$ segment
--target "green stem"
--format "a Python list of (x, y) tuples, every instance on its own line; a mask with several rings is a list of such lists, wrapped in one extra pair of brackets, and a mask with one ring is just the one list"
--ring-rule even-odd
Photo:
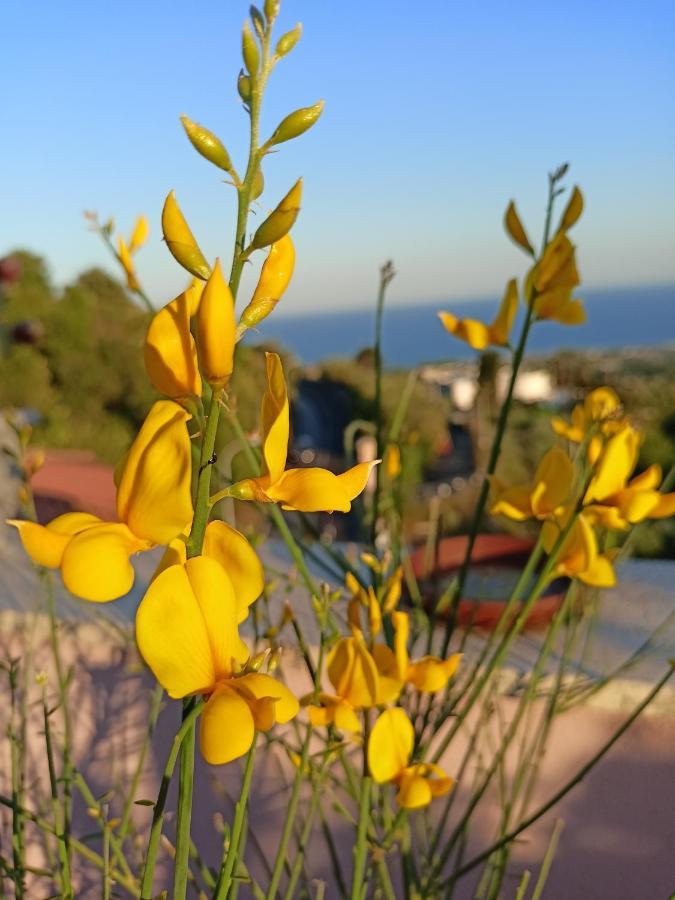
[(180, 750), (176, 844), (173, 896), (174, 900), (185, 900), (189, 870), (190, 836), (194, 777), (195, 743), (195, 727), (196, 719), (190, 719), (190, 714), (195, 704), (194, 697), (183, 700), (183, 717), (185, 721), (190, 720), (190, 724), (185, 734)]
[(234, 869), (240, 854), (240, 845), (247, 807), (254, 765), (256, 742), (254, 734), (254, 739), (246, 758), (246, 762), (240, 795), (235, 808), (235, 814), (228, 851), (223, 862), (220, 875), (214, 895), (214, 900), (226, 900), (231, 887)]
[(350, 900), (361, 900), (364, 890), (364, 881), (367, 859), (367, 834), (370, 822), (371, 776), (364, 776), (362, 780), (359, 808), (356, 841), (354, 851), (354, 864)]
[(165, 807), (168, 791), (173, 773), (183, 741), (188, 733), (193, 731), (193, 727), (203, 705), (203, 701), (198, 701), (190, 711), (175, 736), (167, 759), (154, 809), (141, 887), (141, 900), (152, 900), (154, 872), (161, 834)]
[[(382, 386), (382, 322), (385, 296), (387, 287), (394, 276), (392, 262), (387, 262), (380, 270), (380, 277), (376, 308), (374, 360), (375, 364), (375, 420), (376, 458), (381, 459), (384, 451), (383, 444)], [(376, 466), (376, 484), (373, 499), (371, 534), (371, 544), (375, 546), (381, 489), (382, 487), (381, 466)]]
[[(490, 490), (490, 479), (495, 473), (512, 404), (514, 391), (534, 316), (534, 296), (528, 306), (517, 346), (513, 355), (511, 375), (504, 401), (501, 408), (486, 470), (469, 532), (466, 553), (460, 570), (451, 588), (449, 600), (449, 608), (444, 637), (442, 655), (446, 655), (456, 621), (458, 607), (471, 564), (471, 559), (475, 542), (481, 526)], [(555, 196), (555, 179), (549, 175), (549, 187), (546, 216), (542, 246), (542, 253), (549, 241), (551, 219)]]

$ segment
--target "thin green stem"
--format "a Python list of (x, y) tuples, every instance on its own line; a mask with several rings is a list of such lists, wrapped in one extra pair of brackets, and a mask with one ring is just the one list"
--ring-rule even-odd
[[(394, 276), (393, 264), (388, 261), (380, 270), (380, 277), (376, 309), (374, 358), (375, 366), (375, 422), (376, 458), (381, 459), (384, 451), (383, 442), (382, 378), (383, 371), (382, 348), (382, 323), (385, 297), (387, 287)], [(376, 466), (376, 484), (373, 499), (371, 534), (371, 543), (375, 546), (379, 513), (380, 496), (382, 485), (381, 466)]]
[[(466, 553), (458, 575), (451, 587), (449, 599), (449, 607), (443, 643), (442, 655), (446, 655), (455, 625), (459, 604), (471, 564), (473, 549), (482, 523), (490, 489), (490, 479), (495, 473), (513, 401), (514, 390), (534, 317), (534, 296), (528, 305), (519, 340), (513, 355), (511, 373), (505, 397), (501, 407), (486, 469), (469, 531)], [(548, 243), (552, 214), (555, 197), (555, 178), (549, 175), (549, 186), (545, 225), (542, 243), (542, 254)]]
[(190, 835), (194, 778), (195, 742), (195, 727), (196, 719), (191, 719), (190, 714), (195, 705), (194, 697), (183, 701), (183, 719), (191, 722), (185, 734), (180, 751), (178, 797), (174, 879), (173, 896), (174, 900), (185, 900), (189, 871)]
[(240, 855), (241, 847), (240, 847), (254, 767), (256, 744), (255, 734), (254, 739), (247, 756), (240, 795), (235, 808), (235, 813), (228, 850), (222, 865), (220, 875), (214, 895), (214, 900), (226, 900), (232, 884), (234, 869)]
[(145, 863), (141, 888), (141, 900), (152, 900), (153, 894), (153, 883), (157, 854), (160, 842), (165, 806), (171, 780), (183, 741), (187, 734), (191, 731), (203, 705), (203, 700), (196, 703), (182, 723), (173, 740), (162, 777), (157, 800), (154, 807), (148, 846), (145, 858)]
[(358, 822), (354, 855), (353, 873), (350, 900), (360, 900), (364, 895), (364, 881), (367, 859), (367, 836), (370, 820), (371, 776), (364, 776), (362, 780), (358, 816)]

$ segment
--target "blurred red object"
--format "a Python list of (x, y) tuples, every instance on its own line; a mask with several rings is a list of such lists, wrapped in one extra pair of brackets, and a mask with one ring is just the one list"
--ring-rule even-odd
[[(461, 569), (468, 546), (468, 538), (464, 536), (455, 536), (441, 539), (438, 545), (436, 558), (429, 572), (426, 560), (426, 547), (419, 547), (409, 556), (414, 574), (419, 583), (426, 607), (432, 609), (443, 589), (434, 586), (434, 581), (441, 580), (446, 582)], [(489, 571), (495, 569), (521, 571), (528, 559), (534, 545), (534, 541), (503, 534), (481, 534), (476, 537), (471, 556), (471, 571), (480, 573), (481, 568)], [(471, 627), (491, 630), (495, 628), (505, 608), (508, 597), (501, 599), (487, 599), (462, 596), (459, 602), (457, 613), (457, 624), (462, 627)], [(544, 626), (550, 621), (560, 606), (565, 594), (567, 583), (566, 579), (556, 579), (547, 587), (530, 612), (525, 623), (525, 629), (532, 629)], [(515, 617), (520, 611), (522, 604), (518, 603), (511, 614)], [(447, 613), (440, 613), (441, 617), (447, 617)]]
[(113, 478), (113, 467), (99, 461), (92, 451), (44, 450), (44, 461), (31, 480), (39, 523), (45, 524), (58, 515), (71, 511), (90, 512), (106, 521), (117, 521), (116, 504), (116, 491)]
[(21, 274), (21, 263), (16, 257), (8, 256), (0, 259), (0, 284), (5, 285), (11, 284), (19, 278)]

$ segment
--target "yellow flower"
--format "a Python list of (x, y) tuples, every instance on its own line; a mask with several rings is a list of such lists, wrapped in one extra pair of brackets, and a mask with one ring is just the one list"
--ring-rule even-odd
[(270, 314), (285, 292), (291, 279), (295, 264), (295, 249), (290, 233), (271, 245), (269, 254), (262, 268), (258, 282), (251, 300), (242, 313), (240, 319), (240, 324), (248, 328), (255, 327)]
[(456, 672), (461, 660), (461, 654), (456, 653), (443, 660), (429, 654), (417, 660), (410, 660), (407, 647), (409, 638), (409, 618), (406, 612), (392, 612), (392, 621), (394, 628), (394, 650), (381, 643), (374, 644), (373, 654), (379, 674), (381, 702), (394, 702), (405, 684), (410, 684), (420, 692), (435, 693), (443, 688)]
[(357, 631), (353, 636), (340, 638), (330, 652), (327, 659), (327, 673), (335, 691), (335, 695), (322, 693), (319, 697), (321, 707), (309, 705), (308, 713), (311, 724), (317, 726), (332, 723), (342, 730), (357, 732), (361, 730), (361, 722), (356, 714), (357, 710), (373, 707), (382, 701), (380, 697), (380, 682), (375, 661), (366, 646), (362, 634)]
[(401, 455), (399, 445), (391, 443), (387, 446), (384, 457), (384, 468), (388, 478), (392, 480), (396, 479), (400, 474), (402, 470), (401, 463)]
[(118, 236), (118, 258), (124, 270), (127, 277), (127, 285), (130, 290), (137, 291), (139, 286), (132, 257), (135, 252), (145, 243), (149, 234), (149, 226), (145, 216), (139, 216), (136, 222), (130, 239), (128, 243), (122, 236)]
[[(590, 519), (583, 513), (577, 515), (570, 531), (560, 548), (554, 571), (556, 575), (576, 578), (586, 584), (596, 587), (611, 587), (615, 585), (616, 577), (609, 555), (599, 553), (596, 537)], [(550, 554), (559, 537), (561, 529), (565, 527), (573, 513), (571, 508), (567, 508), (557, 520), (545, 522), (542, 531), (543, 545), (546, 552)]]
[(239, 604), (231, 581), (223, 567), (214, 559), (199, 555), (180, 565), (173, 565), (161, 572), (149, 587), (138, 609), (136, 619), (136, 638), (142, 656), (171, 698), (180, 698), (197, 694), (209, 695), (200, 719), (200, 747), (205, 760), (211, 764), (223, 764), (246, 754), (252, 745), (257, 730), (269, 730), (276, 722), (286, 723), (298, 713), (298, 701), (286, 687), (271, 676), (255, 672), (239, 674), (250, 654), (238, 635)]
[(516, 281), (512, 279), (508, 283), (498, 312), (492, 324), (488, 325), (478, 320), (468, 318), (464, 319), (459, 319), (449, 312), (439, 312), (438, 315), (443, 325), (449, 333), (470, 345), (474, 350), (484, 350), (488, 345), (503, 346), (508, 344), (509, 337), (517, 309), (518, 297)]
[(653, 465), (629, 481), (637, 461), (641, 435), (630, 426), (626, 426), (607, 440), (598, 459), (595, 474), (590, 483), (585, 499), (587, 514), (592, 521), (609, 529), (622, 530), (647, 518), (665, 518), (675, 514), (675, 493), (661, 494), (658, 489), (662, 478), (661, 467)]
[(198, 368), (196, 346), (190, 330), (190, 318), (197, 312), (203, 284), (195, 281), (188, 289), (162, 308), (151, 320), (146, 336), (144, 348), (144, 362), (149, 379), (157, 391), (173, 399), (178, 400), (192, 396), (201, 396), (202, 384)]
[(572, 298), (572, 292), (580, 283), (575, 257), (575, 248), (564, 231), (560, 231), (547, 246), (540, 261), (534, 265), (527, 277), (525, 293), (528, 303), (533, 296), (533, 311), (538, 319), (551, 319), (567, 325), (583, 324), (586, 317), (582, 301)]
[[(213, 520), (208, 523), (205, 532), (202, 555), (217, 560), (225, 570), (233, 586), (238, 604), (238, 623), (243, 622), (248, 614), (249, 608), (262, 593), (264, 585), (264, 572), (262, 564), (254, 549), (243, 534), (228, 524), (218, 520)], [(187, 560), (187, 550), (185, 540), (181, 537), (170, 542), (158, 567), (154, 574), (153, 579), (170, 566), (184, 564)]]
[(605, 433), (619, 423), (621, 428), (625, 423), (625, 419), (620, 418), (621, 402), (614, 390), (608, 387), (599, 387), (588, 394), (582, 403), (576, 404), (571, 413), (571, 420), (568, 424), (562, 417), (552, 417), (551, 424), (555, 433), (575, 443), (581, 443), (589, 430), (595, 425), (599, 425), (601, 431)]
[(398, 788), (396, 799), (400, 806), (407, 809), (413, 809), (427, 806), (433, 798), (445, 795), (452, 789), (454, 782), (441, 768), (433, 764), (409, 764), (414, 742), (414, 729), (403, 709), (393, 708), (384, 711), (377, 720), (370, 735), (367, 752), (369, 770), (374, 780), (378, 783), (393, 782)]
[(105, 522), (92, 515), (81, 513), (66, 513), (43, 527), (31, 522), (8, 520), (18, 529), (24, 548), (35, 563), (51, 568), (60, 568), (65, 586), (74, 594), (88, 600), (102, 602), (113, 600), (127, 593), (133, 585), (134, 571), (129, 559), (134, 553), (167, 544), (188, 527), (193, 515), (190, 486), (191, 474), (191, 448), (186, 423), (189, 416), (181, 406), (169, 400), (162, 400), (154, 404), (127, 455), (118, 479), (117, 506), (118, 522)]
[(229, 287), (223, 276), (219, 260), (218, 260), (204, 288), (197, 315), (197, 328), (199, 357), (203, 374), (207, 381), (215, 387), (222, 387), (228, 382), (233, 370), (236, 326), (234, 311), (234, 301)]
[(494, 515), (503, 515), (515, 521), (524, 521), (530, 518), (547, 519), (555, 515), (569, 498), (574, 476), (573, 464), (565, 452), (554, 447), (545, 454), (536, 471), (534, 478), (530, 484), (505, 487), (496, 479), (491, 480), (495, 499), (490, 511)]
[(268, 387), (263, 397), (261, 414), (262, 426), (262, 449), (266, 472), (261, 477), (242, 480), (227, 490), (228, 495), (239, 499), (281, 503), (284, 509), (308, 512), (327, 511), (349, 512), (353, 499), (364, 490), (371, 470), (376, 462), (361, 463), (340, 475), (321, 468), (285, 469), (289, 435), (289, 406), (286, 386), (280, 357), (274, 353), (266, 353)]

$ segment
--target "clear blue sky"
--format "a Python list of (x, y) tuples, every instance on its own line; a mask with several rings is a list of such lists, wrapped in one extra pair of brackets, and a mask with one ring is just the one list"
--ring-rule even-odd
[[(506, 279), (524, 269), (521, 255), (502, 237), (501, 216), (507, 201), (514, 196), (533, 236), (541, 229), (547, 169), (566, 160), (587, 198), (587, 213), (576, 231), (582, 276), (589, 287), (675, 281), (675, 7), (671, 0), (551, 3), (372, 0), (282, 0), (281, 30), (301, 20), (306, 31), (298, 47), (275, 71), (263, 116), (266, 132), (289, 110), (325, 98), (325, 114), (315, 129), (267, 161), (263, 210), (272, 207), (299, 174), (305, 176), (305, 201), (295, 232), (298, 254), (297, 276), (283, 304), (286, 311), (359, 306), (373, 298), (379, 263), (392, 256), (399, 274), (391, 289), (392, 303), (482, 297), (500, 293)], [(128, 231), (137, 212), (146, 212), (153, 226), (150, 244), (139, 257), (139, 272), (157, 303), (169, 300), (183, 285), (182, 273), (160, 242), (159, 217), (164, 196), (172, 187), (207, 256), (228, 255), (233, 232), (233, 197), (216, 170), (193, 152), (177, 118), (182, 111), (217, 132), (238, 162), (245, 148), (246, 122), (234, 85), (240, 64), (240, 30), (248, 5), (238, 0), (186, 4), (170, 0), (119, 0), (115, 3), (14, 1), (2, 13), (3, 148), (0, 253), (22, 245), (48, 256), (56, 283), (62, 283), (87, 266), (109, 264), (103, 247), (85, 230), (81, 210), (94, 209)]]

